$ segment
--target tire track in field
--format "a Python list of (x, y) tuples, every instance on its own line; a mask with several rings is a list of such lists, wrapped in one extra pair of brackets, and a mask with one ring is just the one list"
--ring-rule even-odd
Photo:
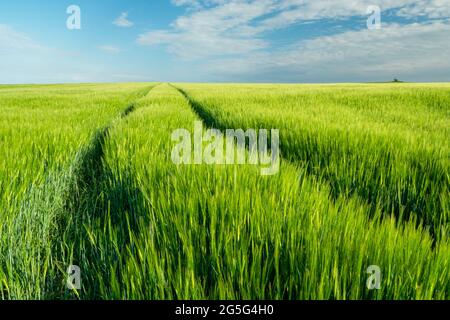
[[(124, 177), (119, 181), (104, 163), (105, 153), (105, 147), (111, 130), (128, 117), (135, 111), (137, 101), (149, 95), (153, 89), (160, 84), (155, 84), (144, 95), (138, 98), (132, 103), (115, 119), (107, 126), (97, 131), (89, 145), (80, 151), (74, 162), (72, 175), (73, 179), (70, 183), (72, 190), (66, 200), (66, 209), (69, 214), (65, 215), (70, 220), (65, 223), (71, 227), (62, 238), (68, 237), (72, 247), (70, 254), (72, 258), (71, 264), (82, 266), (82, 259), (92, 260), (96, 258), (96, 248), (91, 245), (85, 226), (91, 224), (95, 218), (106, 219), (105, 214), (114, 211), (116, 207), (132, 212), (133, 208), (130, 199), (137, 201), (143, 198), (139, 190), (132, 187), (131, 180)], [(61, 291), (53, 290), (55, 298), (75, 299), (80, 297), (78, 292), (69, 292), (64, 286)], [(62, 276), (66, 278), (65, 268), (61, 268), (63, 272)], [(60, 256), (68, 255), (63, 249)], [(115, 220), (124, 217), (111, 217)], [(112, 201), (114, 208), (110, 207)], [(110, 252), (114, 252), (113, 247)]]
[[(369, 213), (371, 217), (375, 217), (378, 209), (384, 215), (390, 215), (392, 210), (386, 208), (380, 204), (378, 199), (360, 193), (360, 190), (355, 190), (350, 193), (346, 193), (342, 194), (340, 189), (334, 187), (331, 179), (318, 173), (313, 171), (309, 166), (306, 166), (308, 174), (314, 176), (322, 182), (330, 185), (330, 199), (335, 200), (342, 196), (349, 197), (357, 196), (363, 202), (369, 204)], [(180, 92), (185, 98), (192, 109), (204, 123), (209, 128), (214, 128), (222, 130), (231, 129), (239, 129), (234, 127), (228, 128), (227, 125), (222, 121), (216, 119), (212, 113), (187, 93), (188, 92), (171, 84), (170, 85)], [(443, 236), (444, 238), (448, 233), (448, 229), (445, 224), (441, 226), (442, 230), (438, 230), (426, 217), (419, 214), (412, 215), (413, 211), (405, 210), (404, 214), (394, 210), (394, 215), (396, 216), (399, 222), (407, 221), (412, 219), (415, 221), (418, 228), (427, 228), (434, 242), (433, 245)], [(295, 153), (290, 152), (286, 153), (281, 152), (281, 156), (283, 160), (294, 165), (298, 162)], [(400, 205), (395, 202), (393, 205)], [(281, 140), (281, 146), (283, 145), (283, 141)]]
[(136, 105), (136, 101), (148, 95), (158, 84), (151, 87), (144, 95), (133, 102), (126, 108), (121, 113), (118, 117), (105, 127), (97, 130), (89, 144), (78, 152), (72, 165), (72, 176), (76, 179), (73, 184), (74, 191), (77, 192), (83, 191), (83, 189), (88, 190), (94, 184), (97, 177), (101, 177), (103, 168), (102, 164), (105, 153), (104, 147), (109, 135), (110, 130), (114, 128), (119, 122), (124, 120), (135, 111)]
[(43, 185), (31, 187), (27, 197), (22, 201), (19, 211), (10, 227), (11, 235), (23, 235), (16, 239), (11, 237), (9, 245), (13, 249), (9, 250), (8, 264), (4, 267), (9, 271), (6, 278), (6, 285), (0, 294), (3, 299), (13, 299), (17, 296), (30, 299), (47, 299), (74, 298), (74, 294), (69, 294), (65, 286), (66, 270), (68, 266), (66, 262), (70, 260), (73, 253), (70, 243), (75, 237), (76, 233), (83, 231), (83, 219), (91, 213), (90, 205), (95, 204), (97, 195), (103, 191), (98, 188), (105, 173), (103, 169), (104, 147), (109, 135), (109, 131), (119, 122), (126, 118), (135, 110), (136, 102), (143, 97), (147, 96), (158, 84), (151, 87), (127, 107), (107, 126), (97, 130), (89, 143), (78, 151), (69, 167), (62, 171), (48, 173)]
[(204, 108), (196, 101), (189, 96), (186, 91), (171, 84), (170, 85), (181, 94), (187, 101), (189, 105), (197, 116), (203, 121), (208, 128), (212, 129), (212, 128), (224, 130), (225, 129), (231, 129), (229, 128), (225, 128), (225, 126), (217, 120), (214, 117), (206, 108)]

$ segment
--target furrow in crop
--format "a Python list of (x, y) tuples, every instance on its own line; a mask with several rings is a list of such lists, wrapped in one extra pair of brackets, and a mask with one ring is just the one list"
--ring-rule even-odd
[[(310, 174), (321, 178), (330, 185), (332, 197), (357, 195), (372, 207), (370, 214), (372, 216), (378, 206), (387, 215), (395, 215), (399, 222), (413, 220), (429, 229), (435, 239), (448, 237), (450, 230), (450, 216), (448, 211), (450, 182), (448, 174), (448, 162), (440, 149), (426, 149), (422, 147), (409, 146), (398, 141), (397, 135), (385, 136), (379, 135), (376, 129), (346, 131), (346, 127), (335, 129), (331, 118), (329, 123), (314, 126), (302, 117), (298, 116), (304, 127), (295, 122), (296, 113), (291, 110), (292, 118), (288, 118), (281, 112), (266, 114), (260, 112), (253, 102), (248, 102), (249, 108), (245, 103), (245, 96), (250, 101), (258, 99), (258, 95), (253, 96), (251, 91), (238, 98), (229, 98), (225, 91), (220, 91), (216, 95), (205, 93), (209, 88), (204, 88), (201, 94), (196, 86), (192, 95), (188, 86), (177, 88), (186, 98), (195, 112), (208, 126), (220, 129), (275, 128), (280, 129), (281, 141), (281, 153), (285, 160), (303, 165)], [(278, 102), (276, 98), (268, 97), (266, 102), (262, 100), (260, 104)], [(282, 104), (274, 107), (289, 109), (289, 105)], [(311, 113), (311, 123), (318, 116)], [(200, 101), (195, 98), (196, 94), (204, 98)], [(327, 117), (325, 109), (322, 116)], [(347, 109), (341, 107), (342, 113)], [(277, 97), (276, 90), (272, 95)]]
[[(141, 107), (111, 131), (105, 147), (104, 170), (108, 175), (102, 182), (103, 196), (98, 198), (98, 214), (92, 215), (75, 244), (74, 252), (86, 253), (75, 260), (81, 267), (83, 278), (82, 298), (105, 299), (405, 299), (409, 297), (442, 299), (449, 296), (449, 243), (439, 242), (433, 250), (430, 235), (406, 221), (398, 228), (393, 218), (381, 219), (368, 217), (368, 209), (359, 199), (338, 197), (334, 202), (330, 200), (328, 187), (308, 176), (299, 179), (306, 171), (284, 161), (279, 175), (262, 177), (257, 167), (248, 165), (176, 165), (170, 160), (174, 143), (170, 136), (176, 129), (184, 129), (192, 134), (194, 122), (199, 120), (185, 99), (177, 90), (162, 84), (140, 103)], [(367, 268), (371, 265), (381, 266), (383, 282), (381, 290), (367, 290)]]
[[(54, 171), (49, 173), (41, 185), (32, 185), (26, 197), (21, 201), (19, 209), (8, 227), (3, 229), (8, 236), (8, 243), (3, 243), (8, 249), (5, 254), (0, 256), (0, 293), (3, 299), (37, 299), (60, 298), (68, 295), (65, 286), (66, 271), (73, 254), (73, 248), (68, 246), (75, 230), (83, 227), (80, 207), (88, 210), (85, 205), (90, 202), (85, 199), (100, 191), (95, 189), (97, 179), (103, 175), (101, 162), (104, 154), (103, 149), (110, 127), (118, 120), (114, 120), (112, 124), (96, 131), (90, 142), (77, 153), (73, 162), (66, 170)], [(124, 118), (134, 110), (134, 104), (130, 104), (120, 115), (119, 119)], [(141, 94), (145, 95), (150, 91), (146, 91)]]

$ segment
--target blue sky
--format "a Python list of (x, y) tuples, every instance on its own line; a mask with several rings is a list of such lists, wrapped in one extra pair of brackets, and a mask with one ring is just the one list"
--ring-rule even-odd
[[(450, 81), (450, 0), (327, 0), (114, 0), (76, 0), (68, 1), (40, 0), (0, 1), (0, 83), (116, 82), (121, 81), (272, 82), (340, 82), (385, 81), (397, 78), (408, 81)], [(71, 4), (80, 7), (81, 30), (70, 30), (66, 27), (67, 9)], [(369, 6), (378, 6), (381, 10), (381, 27), (368, 30), (367, 21), (374, 11), (367, 11)]]

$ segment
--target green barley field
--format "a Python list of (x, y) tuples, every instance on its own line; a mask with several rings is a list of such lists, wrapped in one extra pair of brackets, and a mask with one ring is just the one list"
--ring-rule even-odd
[[(450, 299), (450, 84), (346, 84), (324, 85), (128, 83), (122, 84), (38, 85), (0, 86), (0, 299), (290, 299)], [(196, 121), (203, 121), (203, 129), (279, 129), (281, 164), (278, 174), (263, 176), (256, 165), (197, 164), (176, 166), (170, 157), (175, 144), (170, 135), (181, 128), (193, 133)], [(72, 265), (80, 266), (81, 289), (67, 289), (67, 268)], [(368, 288), (370, 266), (378, 266), (380, 271), (379, 288)]]

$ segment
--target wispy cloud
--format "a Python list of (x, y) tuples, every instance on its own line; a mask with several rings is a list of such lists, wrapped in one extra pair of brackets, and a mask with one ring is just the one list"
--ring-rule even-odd
[[(147, 72), (160, 80), (175, 81), (277, 81), (296, 82), (375, 81), (399, 78), (403, 80), (426, 81), (448, 80), (450, 73), (450, 43), (447, 38), (450, 33), (450, 0), (255, 0), (170, 0), (175, 7), (163, 13), (153, 12), (163, 19), (152, 21), (152, 26), (158, 26), (136, 35), (135, 41), (142, 46), (157, 47), (169, 53), (162, 56), (158, 50), (145, 50), (149, 55), (139, 53), (138, 48), (128, 49), (124, 46), (129, 40), (129, 33), (121, 33), (115, 41), (103, 40), (93, 47), (89, 37), (83, 37), (78, 50), (58, 40), (78, 33), (60, 33), (65, 30), (51, 31), (37, 27), (27, 35), (26, 30), (0, 24), (0, 82), (18, 82), (91, 81), (109, 79), (113, 76), (119, 80), (134, 79), (146, 79)], [(367, 6), (376, 4), (382, 8), (382, 30), (366, 30)], [(116, 27), (127, 28), (138, 25), (138, 17), (130, 19), (128, 12), (112, 12), (119, 17), (108, 25), (112, 33)], [(52, 47), (42, 44), (39, 39), (39, 33), (42, 39), (52, 39)], [(15, 10), (10, 14), (21, 22), (24, 18)], [(97, 37), (104, 36), (105, 29), (101, 28)], [(164, 25), (166, 19), (172, 19), (168, 25)], [(115, 59), (103, 59), (109, 54)], [(36, 26), (40, 23), (46, 23), (37, 19)]]
[(86, 59), (87, 63), (80, 63), (81, 57), (76, 55), (76, 61), (79, 63), (74, 63), (74, 56), (76, 53), (47, 46), (30, 37), (26, 33), (17, 30), (10, 26), (0, 24), (0, 83), (36, 83), (85, 82), (101, 80), (104, 81), (108, 79), (110, 73), (103, 72), (98, 63), (91, 63), (89, 59)]
[(398, 11), (398, 15), (404, 17), (410, 18), (415, 17), (424, 17), (434, 19), (444, 19), (450, 17), (450, 1), (446, 0), (418, 0), (413, 2), (409, 2)]
[[(266, 41), (257, 37), (255, 33), (248, 28), (249, 23), (255, 19), (271, 12), (272, 8), (273, 0), (260, 0), (256, 1), (231, 1), (211, 7), (199, 9), (187, 15), (179, 17), (174, 21), (170, 30), (160, 30), (152, 31), (140, 35), (137, 42), (142, 45), (156, 45), (158, 44), (167, 45), (169, 52), (185, 58), (200, 58), (206, 56), (210, 56), (244, 54), (257, 50), (265, 48), (267, 45)], [(200, 8), (203, 4), (195, 1), (189, 1), (190, 6), (195, 5)]]
[[(202, 58), (210, 56), (245, 54), (270, 47), (270, 42), (263, 36), (268, 32), (290, 27), (296, 24), (327, 19), (346, 19), (352, 17), (366, 17), (368, 6), (373, 4), (372, 0), (357, 1), (353, 0), (334, 0), (324, 1), (302, 0), (171, 0), (175, 5), (188, 7), (186, 13), (175, 20), (168, 29), (151, 31), (140, 35), (137, 40), (140, 45), (165, 45), (169, 52), (184, 58)], [(377, 2), (384, 12), (395, 9), (395, 15), (405, 17), (411, 17), (415, 15), (425, 16), (429, 18), (450, 18), (450, 1), (438, 0), (378, 0)]]
[(123, 27), (126, 28), (131, 27), (135, 24), (129, 20), (128, 19), (128, 12), (122, 12), (119, 17), (115, 20), (114, 19), (113, 24), (119, 27)]
[(252, 56), (226, 59), (215, 59), (204, 67), (214, 74), (218, 80), (226, 80), (238, 78), (248, 81), (267, 81), (267, 74), (274, 81), (288, 82), (293, 81), (320, 82), (338, 82), (344, 79), (348, 81), (384, 81), (396, 78), (419, 81), (445, 81), (450, 73), (450, 43), (447, 38), (450, 31), (450, 24), (445, 22), (437, 22), (424, 24), (415, 23), (404, 25), (395, 24), (385, 25), (382, 32), (374, 32), (369, 30), (349, 31), (330, 36), (319, 37), (311, 40), (301, 41), (286, 47), (270, 52), (259, 53)]
[(102, 46), (98, 46), (98, 50), (99, 49), (105, 52), (110, 53), (117, 53), (121, 52), (121, 49), (115, 46), (107, 45), (100, 45)]
[(9, 26), (0, 24), (0, 54), (5, 54), (10, 53), (14, 51), (31, 50), (46, 50), (46, 48), (42, 45), (33, 40), (25, 34), (22, 33), (15, 30)]
[[(450, 0), (377, 0), (376, 4), (380, 6), (383, 13), (395, 18), (399, 23), (384, 23), (381, 31), (366, 30), (367, 7), (374, 4), (372, 0), (331, 0), (327, 1), (305, 0), (171, 0), (174, 5), (187, 7), (185, 13), (175, 19), (167, 29), (150, 31), (140, 35), (137, 40), (139, 44), (148, 46), (161, 45), (170, 53), (180, 58), (201, 61), (204, 73), (215, 73), (216, 79), (226, 81), (235, 79), (293, 81), (301, 79), (308, 81), (338, 81), (344, 79), (387, 79), (404, 76), (409, 77), (442, 74), (443, 70), (450, 71), (450, 65), (447, 61), (450, 48), (448, 40), (450, 11)], [(276, 32), (306, 23), (316, 23), (319, 27), (323, 21), (357, 21), (361, 26), (352, 28), (339, 28), (328, 33), (332, 35), (293, 41), (288, 45), (280, 46), (274, 43)]]

